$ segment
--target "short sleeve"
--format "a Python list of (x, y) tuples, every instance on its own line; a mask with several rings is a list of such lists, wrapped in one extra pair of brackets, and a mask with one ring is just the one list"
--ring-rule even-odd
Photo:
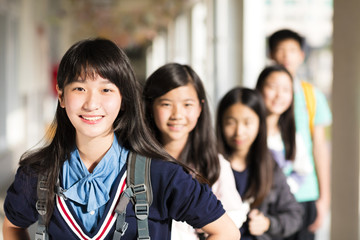
[[(159, 191), (164, 193), (162, 201), (165, 201), (169, 217), (178, 221), (186, 221), (187, 223), (195, 228), (201, 228), (209, 223), (210, 223), (221, 217), (225, 212), (221, 203), (213, 193), (208, 185), (204, 184), (200, 184), (197, 180), (193, 179), (191, 175), (186, 173), (183, 168), (175, 164), (170, 164), (174, 166), (170, 168), (163, 166), (161, 167), (168, 170), (166, 174), (161, 178), (166, 181), (166, 186), (162, 180), (159, 184), (163, 188)], [(164, 165), (169, 165), (169, 163), (165, 163)], [(152, 164), (152, 169), (154, 166), (156, 164)]]
[(332, 122), (332, 116), (327, 100), (325, 96), (322, 92), (317, 89), (315, 89), (316, 101), (316, 109), (315, 120), (315, 125), (319, 125), (326, 126), (330, 125)]
[(4, 204), (4, 209), (6, 216), (13, 225), (23, 228), (26, 228), (38, 220), (38, 214), (35, 207), (36, 201), (36, 192), (37, 180), (36, 176), (30, 174), (25, 172), (23, 168), (19, 168), (16, 174), (14, 181), (8, 189)]

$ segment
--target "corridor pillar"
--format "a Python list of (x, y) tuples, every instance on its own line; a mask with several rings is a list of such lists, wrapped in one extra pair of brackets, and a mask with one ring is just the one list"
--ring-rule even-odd
[(333, 120), (332, 149), (332, 177), (331, 240), (346, 239), (359, 239), (359, 190), (360, 186), (359, 181), (359, 164), (360, 156), (359, 152), (360, 142), (360, 52), (360, 33), (358, 29), (360, 21), (360, 15), (357, 13), (360, 8), (360, 2), (356, 0), (350, 0), (346, 1), (334, 1), (334, 27), (333, 38), (334, 74), (332, 98)]

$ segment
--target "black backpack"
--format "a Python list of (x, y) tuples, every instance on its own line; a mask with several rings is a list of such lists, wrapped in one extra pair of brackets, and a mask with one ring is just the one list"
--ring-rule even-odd
[[(124, 234), (128, 226), (128, 222), (125, 222), (126, 216), (126, 209), (130, 199), (133, 204), (137, 222), (138, 240), (150, 240), (148, 222), (149, 209), (152, 203), (153, 198), (150, 174), (151, 159), (129, 151), (127, 162), (127, 188), (122, 193), (115, 209), (116, 214), (117, 212), (116, 228), (113, 236), (113, 240), (120, 240)], [(35, 236), (35, 240), (49, 240), (49, 238), (45, 224), (45, 220), (47, 199), (47, 175), (41, 173), (38, 178), (37, 191), (38, 199), (36, 203), (36, 208), (39, 214), (39, 217), (37, 229)], [(55, 190), (56, 194), (64, 198), (63, 192), (66, 191), (60, 187), (58, 182)]]

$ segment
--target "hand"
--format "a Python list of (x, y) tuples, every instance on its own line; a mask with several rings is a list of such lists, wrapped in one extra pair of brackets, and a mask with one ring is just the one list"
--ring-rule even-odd
[(208, 233), (207, 235), (202, 229), (195, 229), (195, 231), (197, 235), (199, 240), (202, 240), (207, 238), (208, 237)]
[(320, 199), (316, 201), (316, 204), (317, 216), (314, 222), (310, 225), (308, 229), (310, 232), (314, 232), (319, 229), (322, 225), (324, 221), (326, 215), (328, 211), (328, 204), (326, 204), (326, 202)]
[(269, 229), (270, 225), (270, 219), (264, 216), (264, 214), (257, 209), (252, 209), (254, 210), (251, 210), (248, 216), (249, 220), (249, 230), (251, 234), (255, 236), (259, 236), (266, 232)]

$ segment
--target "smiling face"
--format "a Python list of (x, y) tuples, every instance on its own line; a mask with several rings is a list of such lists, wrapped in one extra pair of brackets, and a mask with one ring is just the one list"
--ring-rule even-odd
[(61, 108), (65, 108), (67, 115), (76, 131), (76, 137), (77, 141), (85, 139), (91, 139), (99, 137), (104, 137), (113, 136), (113, 124), (121, 108), (122, 97), (119, 90), (116, 85), (108, 80), (103, 78), (95, 73), (95, 75), (77, 79), (77, 80), (66, 85), (63, 90), (57, 90)]
[(187, 84), (187, 85), (176, 88), (157, 98), (155, 100), (153, 104), (153, 115), (155, 123), (161, 134), (162, 143), (165, 145), (174, 141), (182, 143), (178, 147), (183, 147), (187, 140), (190, 132), (194, 129), (201, 112), (201, 105), (196, 90), (192, 84)]
[(293, 39), (286, 39), (280, 42), (279, 42), (271, 56), (274, 61), (281, 65), (283, 65), (294, 77), (296, 74), (298, 69), (303, 62), (305, 57), (305, 55), (301, 48), (300, 44), (295, 40)]
[(258, 134), (259, 128), (259, 122), (260, 120), (257, 114), (250, 108), (240, 103), (236, 103), (227, 108), (224, 113), (222, 122), (223, 124), (222, 129), (225, 140), (227, 145), (232, 149), (234, 153), (238, 153), (244, 156), (246, 156), (252, 144), (256, 138)]
[(290, 106), (292, 102), (293, 98), (293, 92), (292, 81), (290, 77), (287, 73), (278, 71), (273, 71), (265, 80), (264, 85), (262, 91), (262, 95), (263, 95), (266, 108), (269, 114), (273, 114), (280, 115), (287, 110)]

